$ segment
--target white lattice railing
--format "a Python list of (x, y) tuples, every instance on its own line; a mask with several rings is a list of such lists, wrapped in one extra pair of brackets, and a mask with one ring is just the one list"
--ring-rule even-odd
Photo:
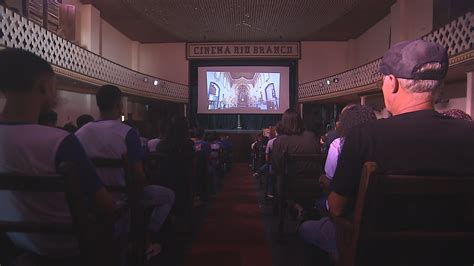
[(32, 52), (40, 56), (45, 59), (53, 65), (55, 70), (58, 74), (80, 79), (98, 84), (108, 83), (117, 85), (123, 88), (127, 93), (141, 96), (178, 102), (187, 102), (189, 97), (189, 90), (187, 85), (177, 83), (161, 79), (141, 73), (132, 70), (108, 60), (70, 42), (17, 14), (8, 9), (0, 7), (0, 46), (21, 48)]
[[(381, 79), (381, 75), (378, 71), (378, 67), (382, 58), (380, 58), (362, 66), (334, 75), (298, 85), (298, 95), (300, 101), (331, 94), (332, 95), (367, 86), (374, 85), (377, 81)], [(451, 65), (458, 63), (454, 56), (474, 49), (474, 12), (469, 12), (441, 28), (421, 38), (437, 42), (447, 47)]]

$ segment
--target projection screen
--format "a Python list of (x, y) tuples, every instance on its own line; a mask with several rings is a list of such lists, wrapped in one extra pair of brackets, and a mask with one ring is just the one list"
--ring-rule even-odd
[(196, 112), (206, 114), (277, 114), (282, 113), (289, 108), (289, 67), (273, 66), (226, 66), (212, 67), (198, 67), (198, 108)]

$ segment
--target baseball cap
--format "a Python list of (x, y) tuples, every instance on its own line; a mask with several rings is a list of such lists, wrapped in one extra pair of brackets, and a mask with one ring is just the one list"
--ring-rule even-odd
[[(406, 41), (398, 43), (390, 48), (383, 57), (379, 67), (380, 72), (385, 75), (389, 75), (391, 74), (398, 78), (417, 80), (442, 80), (446, 75), (449, 64), (447, 50), (441, 45), (434, 42), (417, 39), (419, 40)], [(442, 67), (438, 70), (432, 70), (421, 73), (416, 73), (420, 68), (427, 63), (440, 63)]]

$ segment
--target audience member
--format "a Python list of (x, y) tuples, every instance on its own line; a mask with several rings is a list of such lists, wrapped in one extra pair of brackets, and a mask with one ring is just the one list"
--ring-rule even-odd
[(172, 118), (167, 131), (164, 136), (164, 139), (159, 142), (156, 149), (158, 153), (168, 155), (161, 164), (160, 174), (159, 172), (161, 182), (163, 182), (165, 186), (172, 188), (176, 194), (176, 202), (174, 211), (177, 215), (179, 219), (187, 215), (188, 207), (187, 203), (192, 201), (190, 198), (191, 194), (189, 184), (190, 183), (189, 176), (192, 165), (192, 161), (194, 154), (194, 142), (189, 138), (187, 124), (185, 118), (180, 116), (176, 116)]
[[(320, 153), (320, 145), (318, 140), (314, 133), (305, 129), (299, 114), (294, 109), (288, 109), (283, 114), (281, 122), (282, 135), (275, 140), (273, 144), (272, 160), (274, 169), (277, 173), (281, 173), (284, 169), (282, 168), (285, 153), (290, 154), (315, 154)], [(316, 167), (312, 164), (306, 163), (300, 163), (292, 168), (295, 175), (301, 172)]]
[(76, 119), (76, 124), (78, 128), (79, 129), (83, 127), (86, 124), (94, 121), (94, 119), (91, 115), (85, 114), (81, 115)]
[(210, 155), (211, 151), (210, 144), (203, 139), (204, 135), (204, 129), (197, 127), (190, 130), (191, 139), (194, 143), (194, 149), (197, 155), (197, 177), (194, 181), (194, 187), (198, 189), (204, 196), (206, 198), (213, 192), (211, 188), (214, 183), (214, 175), (212, 171), (210, 163)]
[(49, 110), (41, 112), (38, 118), (38, 124), (47, 126), (52, 127), (57, 127), (58, 114), (54, 111), (52, 110)]
[[(330, 216), (345, 216), (351, 213), (357, 193), (363, 164), (367, 161), (376, 161), (379, 172), (388, 173), (403, 174), (470, 175), (474, 174), (474, 165), (470, 163), (474, 155), (474, 124), (464, 120), (449, 119), (433, 110), (434, 94), (441, 87), (448, 68), (448, 57), (446, 49), (437, 43), (421, 40), (402, 42), (392, 46), (382, 59), (379, 70), (383, 74), (382, 83), (382, 90), (386, 106), (393, 116), (389, 118), (375, 121), (364, 126), (353, 128), (344, 139), (344, 146), (339, 157), (337, 168), (331, 185), (328, 200)], [(334, 224), (326, 217), (318, 221), (307, 221), (300, 226), (299, 233), (305, 242), (314, 245), (337, 257)], [(445, 140), (452, 140), (462, 144), (463, 152), (459, 153), (459, 146)]]
[(442, 115), (455, 119), (459, 119), (468, 121), (472, 121), (472, 117), (463, 111), (458, 109), (451, 109), (441, 113)]
[[(325, 165), (325, 175), (320, 176), (320, 182), (324, 189), (328, 189), (329, 185), (333, 178), (336, 169), (339, 156), (344, 144), (344, 140), (351, 130), (351, 129), (369, 122), (377, 120), (374, 112), (371, 107), (364, 105), (351, 105), (350, 107), (346, 108), (339, 118), (339, 125), (337, 128), (338, 134), (340, 137), (335, 139), (330, 145)], [(327, 215), (327, 197), (324, 197), (317, 201), (316, 208), (319, 210), (320, 214)]]
[(69, 122), (70, 123), (66, 123), (63, 128), (66, 131), (73, 134), (77, 129), (77, 128), (73, 123)]
[[(98, 91), (96, 95), (97, 104), (100, 112), (100, 120), (88, 123), (77, 131), (76, 135), (83, 145), (89, 157), (94, 158), (120, 158), (126, 154), (133, 177), (138, 179), (138, 183), (144, 186), (143, 203), (146, 208), (153, 208), (148, 227), (149, 233), (147, 241), (147, 256), (152, 256), (158, 254), (161, 250), (161, 246), (152, 242), (152, 236), (158, 232), (172, 207), (174, 200), (174, 193), (169, 189), (164, 187), (147, 184), (143, 166), (143, 151), (138, 132), (131, 127), (119, 121), (122, 113), (122, 93), (117, 86), (110, 85), (104, 85)], [(125, 185), (124, 174), (123, 170), (105, 169), (98, 169), (97, 171), (105, 185)]]
[(153, 138), (148, 141), (147, 145), (150, 152), (156, 152), (157, 145), (158, 145), (160, 141), (164, 138), (164, 136), (168, 129), (168, 124), (166, 120), (164, 119), (162, 119), (158, 124), (158, 126), (156, 138)]
[[(50, 113), (56, 102), (56, 94), (53, 69), (47, 62), (34, 54), (20, 49), (7, 48), (0, 51), (0, 89), (6, 98), (6, 104), (0, 116), (0, 172), (12, 172), (28, 175), (49, 175), (57, 173), (59, 165), (63, 162), (72, 162), (76, 164), (81, 178), (81, 185), (84, 196), (94, 209), (100, 213), (111, 215), (116, 207), (113, 199), (103, 186), (83, 148), (75, 136), (60, 129), (37, 124), (39, 113)], [(69, 223), (72, 219), (63, 193), (44, 193), (38, 194), (22, 192), (14, 192), (3, 190), (0, 194), (0, 215), (2, 220), (65, 223)], [(17, 247), (35, 254), (52, 258), (61, 258), (78, 255), (79, 251), (76, 240), (72, 236), (62, 235), (44, 235), (28, 233), (8, 233), (8, 236)]]

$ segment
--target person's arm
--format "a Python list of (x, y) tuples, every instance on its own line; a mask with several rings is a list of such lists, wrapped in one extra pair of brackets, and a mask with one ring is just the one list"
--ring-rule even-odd
[(328, 198), (329, 211), (332, 216), (342, 216), (351, 211), (352, 203), (356, 199), (360, 180), (363, 163), (368, 158), (368, 143), (370, 140), (368, 133), (360, 130), (354, 130), (344, 139), (344, 143), (337, 163), (337, 167), (335, 171), (334, 177), (330, 185), (331, 192)]
[(133, 175), (137, 180), (139, 187), (145, 186), (146, 182), (146, 178), (143, 165), (144, 155), (140, 140), (138, 133), (135, 129), (131, 129), (128, 133), (125, 140), (127, 148), (127, 152), (128, 160)]
[(98, 213), (109, 216), (111, 216), (117, 208), (115, 201), (111, 195), (106, 190), (96, 172), (94, 167), (77, 138), (73, 135), (68, 135), (59, 146), (55, 158), (56, 169), (64, 162), (73, 162), (77, 168), (81, 183), (81, 189), (84, 196), (90, 200), (91, 205), (90, 207)]
[(338, 138), (331, 143), (328, 153), (325, 165), (325, 171), (326, 175), (329, 180), (332, 180), (333, 177), (337, 167), (339, 156), (341, 139), (339, 138)]
[(332, 217), (339, 217), (344, 215), (346, 210), (348, 206), (349, 199), (346, 197), (342, 196), (335, 192), (331, 192), (328, 197), (328, 200), (329, 212)]

